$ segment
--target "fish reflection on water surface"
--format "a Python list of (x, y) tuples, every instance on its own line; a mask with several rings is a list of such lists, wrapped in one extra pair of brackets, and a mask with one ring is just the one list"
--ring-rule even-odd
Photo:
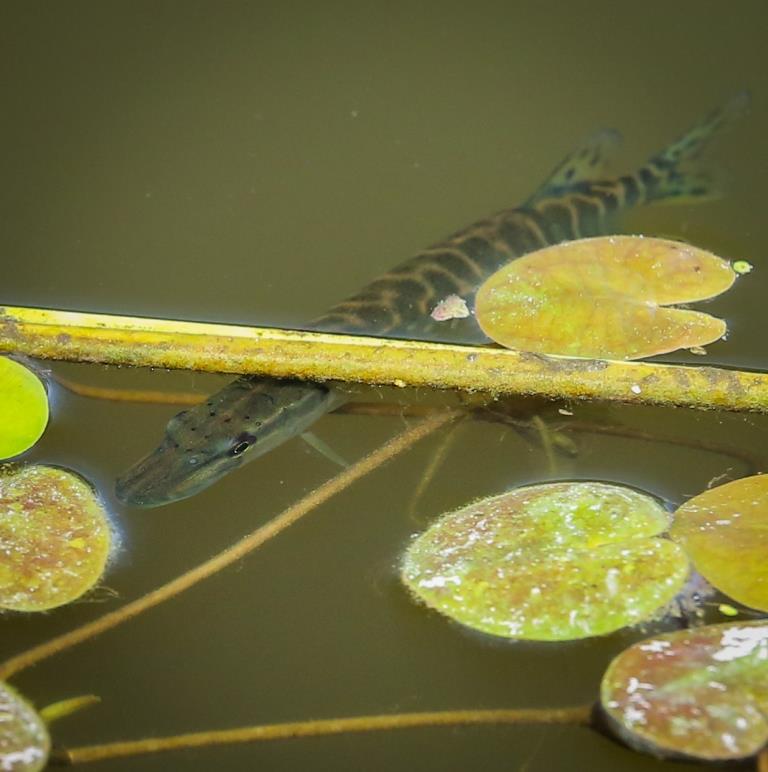
[[(715, 132), (745, 110), (749, 98), (743, 93), (712, 113), (630, 175), (603, 179), (605, 160), (619, 137), (614, 131), (600, 131), (562, 161), (545, 182), (522, 206), (502, 210), (465, 228), (403, 262), (305, 327), (312, 330), (399, 337), (455, 343), (487, 342), (473, 318), (455, 319), (448, 324), (434, 320), (430, 313), (440, 300), (452, 294), (470, 303), (479, 285), (502, 265), (519, 256), (562, 241), (609, 233), (616, 227), (618, 216), (632, 207), (648, 203), (708, 198), (711, 192), (705, 179), (687, 167)], [(196, 494), (230, 472), (307, 430), (311, 424), (344, 401), (344, 396), (329, 386), (301, 381), (243, 375), (201, 404), (172, 418), (161, 445), (117, 479), (116, 493), (123, 502), (145, 507), (158, 506)]]

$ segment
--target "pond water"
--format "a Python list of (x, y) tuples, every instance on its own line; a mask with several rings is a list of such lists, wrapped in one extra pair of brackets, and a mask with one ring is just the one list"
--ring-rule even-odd
[[(729, 339), (709, 347), (708, 363), (768, 370), (765, 324), (766, 263), (763, 233), (767, 133), (765, 3), (587, 3), (314, 4), (173, 2), (6, 4), (0, 12), (3, 176), (0, 248), (4, 263), (1, 303), (164, 317), (291, 326), (313, 317), (410, 254), (484, 215), (524, 200), (574, 144), (599, 127), (618, 127), (626, 138), (619, 168), (632, 168), (716, 105), (746, 87), (754, 94), (751, 115), (718, 140), (711, 160), (727, 194), (708, 204), (648, 207), (625, 218), (626, 231), (683, 238), (728, 258), (749, 259), (756, 271), (705, 308), (729, 321)], [(475, 421), (462, 425), (441, 468), (411, 514), (414, 491), (445, 435), (437, 434), (350, 488), (244, 561), (164, 606), (21, 674), (13, 683), (39, 705), (86, 692), (101, 695), (102, 704), (55, 726), (55, 742), (66, 746), (268, 722), (449, 708), (556, 707), (590, 702), (609, 659), (645, 633), (635, 630), (568, 645), (514, 645), (472, 634), (415, 605), (398, 583), (395, 565), (409, 538), (440, 513), (482, 495), (556, 477), (626, 482), (677, 504), (719, 479), (766, 470), (766, 417), (611, 405), (569, 405), (576, 421), (625, 429), (625, 433), (572, 432), (579, 451), (551, 471), (541, 446), (504, 425)], [(121, 535), (122, 547), (95, 597), (42, 616), (3, 616), (0, 657), (6, 657), (141, 595), (231, 543), (334, 474), (336, 466), (296, 439), (193, 498), (151, 511), (123, 507), (112, 496), (114, 477), (154, 445), (175, 407), (102, 402), (53, 386), (53, 422), (28, 459), (77, 468), (101, 489)], [(581, 728), (486, 727), (422, 730), (238, 746), (94, 764), (106, 772), (162, 770), (441, 770), (685, 770), (696, 764), (658, 762)], [(87, 384), (209, 393), (227, 380), (218, 376), (51, 364), (52, 372)], [(344, 458), (357, 459), (403, 428), (403, 417), (328, 415), (315, 432)], [(449, 404), (449, 396), (360, 389), (359, 399)], [(521, 407), (557, 427), (565, 420), (555, 406), (531, 402)], [(678, 353), (665, 361), (701, 361)]]

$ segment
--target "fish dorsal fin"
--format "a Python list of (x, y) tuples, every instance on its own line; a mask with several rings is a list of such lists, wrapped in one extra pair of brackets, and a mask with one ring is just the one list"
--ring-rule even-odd
[(615, 151), (621, 143), (621, 136), (618, 131), (611, 129), (602, 129), (590, 135), (561, 161), (535, 193), (528, 199), (527, 204), (532, 204), (542, 199), (561, 194), (565, 190), (581, 183), (605, 178), (605, 171)]

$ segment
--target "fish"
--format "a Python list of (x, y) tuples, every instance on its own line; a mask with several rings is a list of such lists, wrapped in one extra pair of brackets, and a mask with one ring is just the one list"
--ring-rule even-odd
[[(606, 166), (621, 139), (615, 130), (599, 130), (570, 152), (531, 196), (519, 206), (504, 209), (471, 224), (398, 265), (305, 326), (309, 330), (475, 344), (488, 342), (471, 313), (446, 320), (445, 314), (433, 313), (444, 299), (452, 297), (471, 306), (474, 294), (483, 281), (507, 262), (551, 244), (614, 232), (619, 216), (635, 206), (656, 203), (694, 202), (714, 197), (713, 181), (699, 170), (695, 163), (711, 138), (746, 110), (750, 97), (744, 91), (716, 109), (633, 172), (613, 177), (606, 174)], [(193, 496), (236, 469), (308, 430), (314, 422), (346, 401), (343, 392), (329, 384), (246, 375), (238, 378), (197, 406), (179, 413), (169, 421), (161, 444), (118, 478), (114, 489), (119, 500), (135, 507), (155, 507)]]

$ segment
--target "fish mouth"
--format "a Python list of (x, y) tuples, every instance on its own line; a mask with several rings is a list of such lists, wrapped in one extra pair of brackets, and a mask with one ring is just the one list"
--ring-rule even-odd
[(154, 508), (188, 498), (203, 490), (222, 476), (226, 470), (217, 473), (209, 464), (199, 466), (193, 469), (186, 464), (181, 465), (174, 455), (177, 451), (169, 444), (164, 443), (137, 462), (117, 478), (115, 485), (115, 493), (119, 501), (127, 505), (144, 508)]

